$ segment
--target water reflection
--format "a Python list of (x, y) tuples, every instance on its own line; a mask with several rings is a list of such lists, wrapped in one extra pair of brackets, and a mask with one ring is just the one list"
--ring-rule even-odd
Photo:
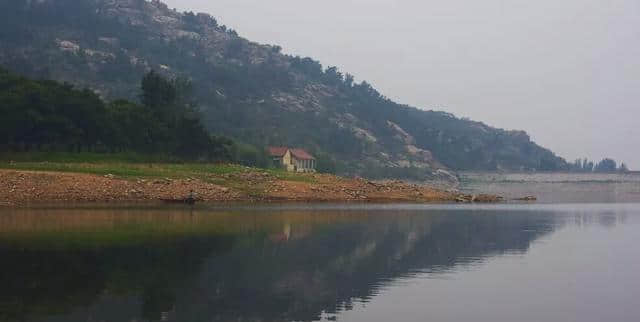
[(2, 263), (0, 274), (0, 321), (310, 321), (352, 308), (355, 302), (368, 302), (390, 283), (426, 273), (432, 278), (472, 268), (492, 257), (526, 253), (534, 241), (573, 221), (585, 225), (593, 222), (609, 227), (624, 219), (615, 213), (559, 215), (543, 209), (508, 210), (451, 208), (349, 209), (281, 208), (253, 210), (122, 209), (15, 209), (0, 211), (0, 256)]

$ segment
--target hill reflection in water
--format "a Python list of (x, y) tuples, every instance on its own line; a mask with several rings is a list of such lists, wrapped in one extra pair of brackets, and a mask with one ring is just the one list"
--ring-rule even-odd
[(286, 208), (271, 207), (259, 209), (153, 209), (131, 208), (26, 209), (0, 210), (0, 256), (3, 260), (0, 282), (0, 320), (5, 321), (301, 321), (319, 320), (322, 314), (331, 314), (350, 309), (354, 302), (366, 302), (377, 295), (384, 286), (419, 274), (438, 279), (439, 274), (469, 269), (495, 256), (527, 252), (532, 242), (563, 224), (553, 212), (530, 210), (504, 210), (452, 208), (335, 208), (317, 209), (312, 207)]

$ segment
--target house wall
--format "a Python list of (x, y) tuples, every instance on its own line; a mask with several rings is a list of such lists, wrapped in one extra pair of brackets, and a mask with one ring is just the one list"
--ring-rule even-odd
[(283, 157), (283, 164), (286, 170), (289, 171), (295, 171), (295, 165), (294, 159), (290, 151), (287, 151)]
[(296, 169), (292, 171), (303, 172), (314, 172), (315, 170), (315, 160), (299, 160), (294, 158), (296, 157), (292, 157), (293, 163), (295, 165)]

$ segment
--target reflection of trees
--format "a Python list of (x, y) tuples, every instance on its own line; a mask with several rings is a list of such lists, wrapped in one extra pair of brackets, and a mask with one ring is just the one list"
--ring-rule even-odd
[(160, 308), (171, 307), (175, 300), (171, 294), (175, 288), (196, 274), (205, 256), (229, 250), (233, 242), (232, 237), (214, 237), (192, 240), (178, 240), (173, 244), (160, 247), (137, 246), (87, 250), (44, 251), (0, 248), (0, 257), (3, 263), (0, 278), (0, 321), (22, 320), (28, 316), (57, 314), (64, 313), (76, 307), (88, 306), (105, 294), (116, 296), (129, 296), (133, 294), (142, 294), (144, 299), (144, 310), (148, 317), (158, 314)]
[[(223, 235), (188, 237), (137, 245), (75, 250), (24, 251), (13, 248), (0, 249), (0, 255), (5, 263), (0, 281), (4, 286), (0, 291), (0, 302), (10, 310), (2, 310), (1, 320), (21, 320), (29, 316), (69, 312), (83, 307), (106, 320), (129, 320), (142, 317), (146, 320), (158, 320), (162, 317), (179, 321), (205, 321), (252, 320), (275, 321), (316, 319), (322, 311), (334, 312), (349, 306), (354, 299), (367, 299), (373, 297), (385, 282), (420, 271), (434, 272), (455, 270), (459, 264), (507, 252), (525, 252), (533, 240), (553, 228), (552, 215), (527, 213), (511, 214), (472, 212), (423, 213), (419, 212), (371, 212), (352, 211), (339, 213), (287, 212), (253, 215), (238, 215), (240, 219), (222, 216), (217, 219), (233, 226), (235, 222), (244, 221), (241, 229), (232, 229)], [(81, 315), (69, 315), (67, 320), (87, 320)], [(288, 238), (273, 238), (281, 234)]]
[[(354, 298), (367, 299), (375, 295), (380, 286), (387, 282), (417, 270), (428, 271), (445, 271), (454, 269), (459, 262), (470, 259), (479, 260), (495, 254), (526, 251), (532, 240), (552, 229), (552, 217), (529, 215), (495, 215), (466, 213), (448, 214), (406, 214), (391, 217), (378, 215), (369, 217), (365, 223), (349, 223), (330, 227), (330, 231), (321, 230), (300, 241), (258, 249), (249, 249), (217, 259), (204, 272), (200, 281), (201, 285), (214, 285), (220, 292), (214, 297), (184, 295), (193, 305), (188, 308), (199, 313), (192, 316), (219, 316), (223, 311), (230, 314), (221, 316), (219, 320), (233, 320), (239, 317), (250, 320), (262, 318), (269, 320), (313, 320), (323, 311), (335, 311), (343, 307), (348, 307)], [(218, 284), (230, 280), (235, 281), (233, 285)], [(235, 263), (230, 266), (218, 263)], [(199, 300), (208, 303), (198, 305)], [(245, 301), (251, 297), (250, 305)], [(242, 259), (253, 258), (250, 262)]]

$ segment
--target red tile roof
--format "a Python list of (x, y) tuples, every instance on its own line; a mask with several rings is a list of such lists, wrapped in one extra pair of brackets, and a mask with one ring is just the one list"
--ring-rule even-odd
[(293, 156), (293, 157), (299, 160), (315, 160), (315, 158), (310, 154), (304, 150), (302, 149), (290, 149), (286, 147), (268, 147), (267, 149), (270, 156), (275, 157), (282, 157), (287, 153), (285, 152), (290, 151)]
[(289, 149), (286, 147), (268, 147), (268, 153), (273, 157), (283, 157)]
[(296, 159), (303, 160), (314, 160), (315, 158), (303, 149), (290, 149), (290, 150), (292, 154)]

